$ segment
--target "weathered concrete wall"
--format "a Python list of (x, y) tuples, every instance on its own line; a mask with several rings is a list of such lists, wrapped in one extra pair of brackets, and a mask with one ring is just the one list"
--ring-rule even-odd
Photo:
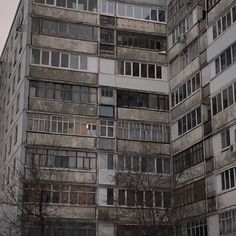
[(97, 53), (97, 42), (93, 42), (75, 39), (63, 38), (50, 36), (44, 35), (32, 35), (32, 46), (41, 47), (45, 47), (53, 49), (64, 50), (70, 51), (73, 47), (73, 52), (87, 53), (90, 54), (96, 55)]
[(165, 123), (169, 123), (169, 113), (167, 112), (150, 111), (146, 110), (136, 109), (118, 108), (118, 110), (117, 114), (119, 119), (132, 120), (137, 120), (149, 122), (156, 122)]
[(199, 65), (200, 65), (199, 61), (199, 57), (198, 57), (195, 59), (189, 64), (184, 68), (177, 73), (174, 77), (170, 78), (170, 87), (171, 89), (176, 87), (177, 86), (181, 83), (182, 83), (183, 78), (186, 78), (193, 74), (199, 70)]
[(37, 78), (49, 80), (57, 82), (61, 81), (61, 82), (77, 84), (93, 85), (97, 84), (98, 80), (97, 75), (98, 74), (81, 72), (66, 70), (60, 70), (52, 68), (43, 67), (35, 66), (31, 66), (30, 69), (30, 76)]
[(61, 20), (72, 21), (70, 22), (78, 23), (82, 23), (94, 25), (98, 25), (98, 14), (96, 13), (87, 12), (77, 11), (71, 11), (66, 9), (60, 8), (49, 7), (45, 6), (37, 5), (33, 5), (32, 14), (36, 16), (38, 15), (43, 17), (53, 18), (57, 18)]
[(90, 149), (94, 149), (96, 148), (95, 143), (96, 138), (84, 137), (80, 137), (65, 135), (58, 135), (54, 134), (40, 133), (28, 132), (27, 135), (27, 144), (32, 145), (52, 146), (58, 146), (76, 148)]
[(183, 135), (175, 140), (172, 141), (172, 154), (174, 154), (183, 150), (192, 145), (200, 140), (201, 140), (203, 132), (203, 127), (201, 126), (199, 126), (197, 127)]
[(157, 154), (170, 155), (170, 145), (168, 144), (143, 142), (136, 141), (122, 140), (118, 140), (117, 143), (117, 148), (119, 152), (133, 152), (149, 154)]
[(166, 24), (158, 24), (153, 22), (149, 22), (137, 20), (131, 19), (117, 18), (117, 28), (120, 29), (131, 31), (139, 31), (148, 33), (151, 32), (158, 32), (158, 34), (162, 35), (166, 35), (167, 31), (166, 28)]
[(42, 111), (49, 112), (60, 113), (76, 115), (96, 116), (97, 116), (97, 105), (91, 104), (81, 104), (73, 102), (62, 102), (45, 100), (35, 99), (30, 99), (29, 102), (29, 109), (33, 111)]
[(162, 64), (166, 65), (167, 58), (167, 54), (160, 54), (159, 52), (150, 50), (146, 50), (130, 48), (121, 47), (117, 47), (117, 58), (125, 60), (129, 60), (133, 61), (135, 59), (133, 58), (139, 59), (140, 57), (140, 55), (142, 55), (141, 59), (143, 63), (144, 62), (146, 61), (150, 63), (153, 62), (153, 63), (162, 65)]
[(180, 104), (175, 107), (171, 110), (171, 122), (173, 123), (177, 121), (183, 114), (188, 114), (186, 113), (190, 112), (193, 107), (197, 107), (200, 106), (201, 100), (201, 94), (200, 89), (199, 91), (195, 93), (189, 97), (184, 101)]

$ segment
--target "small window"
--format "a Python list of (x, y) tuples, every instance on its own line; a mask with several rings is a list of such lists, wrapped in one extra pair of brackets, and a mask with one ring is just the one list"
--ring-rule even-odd
[(101, 96), (106, 97), (113, 97), (113, 89), (104, 87), (102, 87), (101, 90)]
[(225, 131), (221, 133), (222, 148), (223, 149), (224, 149), (230, 146), (230, 130), (228, 129), (226, 130)]
[(107, 205), (113, 205), (114, 199), (114, 190), (110, 188), (108, 188), (107, 191)]

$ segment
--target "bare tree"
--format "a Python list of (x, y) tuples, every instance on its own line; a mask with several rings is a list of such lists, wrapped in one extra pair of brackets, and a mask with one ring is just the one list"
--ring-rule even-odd
[(118, 171), (116, 175), (116, 183), (118, 187), (127, 189), (134, 196), (132, 202), (130, 202), (135, 213), (135, 219), (139, 225), (139, 235), (145, 236), (154, 234), (156, 235), (167, 236), (172, 234), (172, 230), (170, 226), (172, 222), (172, 216), (171, 199), (173, 196), (173, 192), (171, 187), (172, 180), (170, 175), (155, 174), (148, 172), (137, 172), (127, 171), (129, 172)]
[[(18, 235), (28, 235), (28, 227), (35, 225), (39, 226), (40, 235), (44, 236), (45, 234), (46, 221), (56, 213), (57, 209), (56, 207), (50, 207), (50, 191), (51, 191), (49, 183), (55, 179), (62, 181), (62, 177), (60, 173), (54, 168), (47, 167), (45, 163), (41, 163), (40, 166), (33, 161), (26, 166), (22, 165), (24, 166), (23, 170), (16, 171), (14, 179), (12, 179), (11, 183), (6, 184), (3, 189), (0, 202), (1, 212), (1, 216), (0, 220), (2, 225), (3, 225), (8, 229)], [(1, 234), (5, 236), (9, 235), (9, 231), (6, 231)]]

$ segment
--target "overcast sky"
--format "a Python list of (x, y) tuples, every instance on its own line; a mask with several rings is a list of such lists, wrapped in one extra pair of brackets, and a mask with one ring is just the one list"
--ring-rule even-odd
[(1, 1), (0, 14), (0, 56), (1, 54), (1, 53), (8, 35), (13, 19), (19, 2), (21, 0), (0, 0)]

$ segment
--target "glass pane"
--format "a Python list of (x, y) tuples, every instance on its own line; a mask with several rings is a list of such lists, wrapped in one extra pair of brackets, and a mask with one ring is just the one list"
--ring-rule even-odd
[(60, 53), (58, 52), (52, 52), (51, 55), (51, 66), (58, 67), (59, 67), (59, 65)]
[(87, 10), (87, 0), (78, 0), (78, 9), (81, 10)]
[(67, 0), (67, 8), (76, 9), (77, 9), (77, 7), (76, 0)]
[(76, 55), (70, 55), (70, 68), (73, 69), (78, 70), (78, 56)]

